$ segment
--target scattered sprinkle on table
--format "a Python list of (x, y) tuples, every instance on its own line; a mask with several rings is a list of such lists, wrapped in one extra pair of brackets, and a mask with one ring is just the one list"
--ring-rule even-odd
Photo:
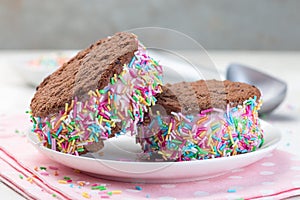
[(141, 191), (142, 189), (142, 187), (140, 186), (135, 186), (135, 189)]
[(40, 174), (44, 176), (49, 176), (49, 173), (45, 171), (42, 171)]
[(90, 189), (94, 190), (98, 190), (102, 191), (108, 189), (104, 186), (98, 185), (100, 186), (94, 186)]
[(27, 177), (27, 179), (26, 180), (32, 184), (33, 182), (33, 178), (31, 177)]
[(120, 190), (116, 190), (112, 191), (112, 194), (121, 194), (123, 192)]
[(82, 192), (82, 196), (85, 198), (91, 198), (91, 196), (86, 192)]
[(64, 180), (71, 180), (71, 178), (66, 176), (64, 176)]
[[(57, 180), (58, 185), (59, 184), (67, 184), (72, 188), (84, 189), (86, 190), (88, 185), (90, 185), (90, 191), (97, 190), (98, 190), (98, 194), (100, 198), (105, 199), (109, 199), (114, 195), (118, 195), (122, 194), (122, 191), (117, 189), (116, 190), (108, 191), (107, 184), (101, 183), (90, 183), (86, 181), (81, 180), (77, 181), (74, 184), (72, 178), (69, 176), (62, 176), (62, 179)], [(50, 173), (47, 171), (47, 167), (41, 166), (35, 166), (34, 169), (35, 171), (39, 172), (39, 174), (47, 176), (57, 176), (59, 175), (59, 171), (58, 167), (52, 166), (48, 166), (48, 170), (49, 169), (54, 171)], [(92, 196), (88, 191), (83, 191), (85, 192), (81, 192), (81, 196), (87, 199), (93, 198), (92, 197)], [(31, 176), (33, 177), (26, 177), (26, 180), (31, 183), (33, 183), (35, 176)], [(137, 190), (142, 190), (142, 186), (135, 186), (136, 191)], [(18, 174), (20, 179), (24, 179), (24, 177), (22, 174)], [(57, 195), (53, 193), (51, 197), (57, 198)], [(75, 173), (80, 173), (80, 171), (78, 170), (74, 170)], [(146, 195), (149, 196), (146, 198), (150, 198), (150, 195)]]
[(65, 180), (58, 180), (58, 183), (63, 184), (67, 184), (67, 181)]
[(228, 189), (227, 192), (230, 193), (235, 193), (237, 191), (234, 189)]
[(58, 168), (54, 166), (49, 166), (49, 169), (54, 170), (58, 170)]
[(80, 186), (82, 186), (86, 185), (86, 182), (85, 181), (79, 181), (76, 183)]

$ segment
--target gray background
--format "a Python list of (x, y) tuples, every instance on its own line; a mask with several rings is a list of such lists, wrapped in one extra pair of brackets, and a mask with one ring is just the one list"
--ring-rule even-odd
[[(207, 49), (254, 50), (300, 50), (300, 1), (294, 0), (201, 0), (185, 0), (156, 0), (150, 1), (132, 0), (19, 0), (0, 0), (0, 49), (82, 49), (94, 41), (118, 31), (147, 26), (152, 26), (170, 28), (184, 33), (195, 39)], [(168, 40), (161, 38), (156, 38), (157, 41), (170, 45)], [(184, 47), (184, 43), (178, 45)]]

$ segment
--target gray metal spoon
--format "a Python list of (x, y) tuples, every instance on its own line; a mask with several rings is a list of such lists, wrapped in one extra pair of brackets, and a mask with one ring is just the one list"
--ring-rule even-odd
[(281, 104), (285, 97), (287, 92), (287, 84), (283, 81), (264, 73), (247, 66), (235, 63), (229, 65), (227, 69), (226, 75), (226, 79), (233, 81), (247, 83), (255, 86), (259, 88), (263, 95), (263, 103), (261, 108), (259, 112), (261, 114), (267, 114), (271, 112), (275, 109)]

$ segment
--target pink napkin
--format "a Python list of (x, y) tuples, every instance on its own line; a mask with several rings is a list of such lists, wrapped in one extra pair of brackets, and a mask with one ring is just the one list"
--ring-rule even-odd
[(22, 133), (26, 133), (29, 128), (28, 116), (0, 116), (0, 180), (4, 182), (29, 199), (127, 199), (157, 199), (161, 200), (184, 199), (275, 199), (285, 198), (296, 195), (300, 195), (300, 158), (283, 151), (276, 150), (271, 154), (259, 161), (245, 168), (237, 169), (218, 177), (206, 180), (174, 184), (154, 184), (126, 183), (106, 180), (92, 177), (78, 171), (54, 162), (48, 159), (39, 152), (34, 146), (30, 144)]

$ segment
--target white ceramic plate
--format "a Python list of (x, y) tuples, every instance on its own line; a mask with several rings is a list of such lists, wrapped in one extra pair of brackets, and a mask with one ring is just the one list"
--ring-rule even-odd
[(168, 183), (184, 182), (186, 181), (201, 180), (221, 175), (231, 170), (244, 167), (261, 159), (272, 152), (277, 146), (281, 138), (280, 132), (276, 129), (266, 122), (262, 121), (262, 126), (265, 133), (265, 143), (261, 148), (254, 152), (228, 157), (204, 160), (181, 162), (143, 162), (138, 159), (138, 153), (141, 152), (139, 145), (135, 144), (134, 138), (127, 136), (121, 136), (118, 138), (113, 138), (105, 141), (105, 146), (100, 152), (104, 155), (99, 155), (99, 152), (91, 154), (87, 156), (75, 156), (62, 153), (46, 148), (39, 144), (37, 137), (33, 134), (28, 134), (31, 142), (37, 149), (52, 160), (72, 168), (80, 170), (91, 175), (106, 179), (128, 182)]

